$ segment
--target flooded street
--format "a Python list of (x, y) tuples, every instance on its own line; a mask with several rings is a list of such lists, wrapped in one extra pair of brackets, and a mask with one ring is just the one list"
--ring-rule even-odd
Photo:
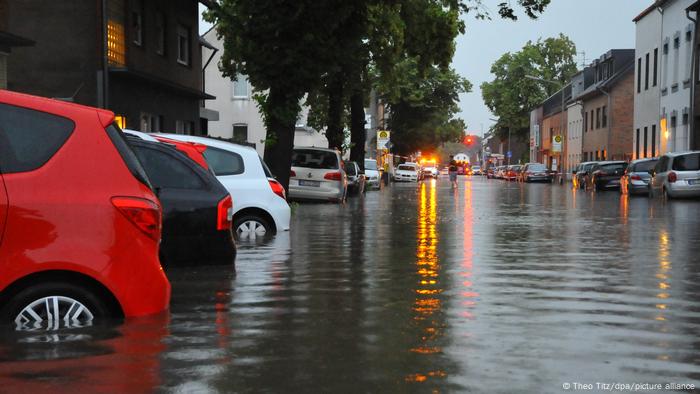
[(170, 315), (129, 321), (122, 325), (52, 333), (3, 333), (0, 349), (0, 391), (5, 392), (410, 392), (558, 393), (575, 383), (599, 383), (700, 384), (700, 201), (651, 201), (646, 198), (621, 198), (617, 192), (591, 193), (545, 184), (521, 184), (476, 178), (461, 178), (455, 192), (445, 178), (416, 184), (399, 184), (349, 200), (346, 205), (304, 204), (293, 206), (292, 231), (265, 242), (239, 244), (236, 274), (217, 266), (169, 271), (173, 293)]

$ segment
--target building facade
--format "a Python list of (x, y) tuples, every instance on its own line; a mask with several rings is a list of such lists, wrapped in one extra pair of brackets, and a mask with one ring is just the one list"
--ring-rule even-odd
[(531, 111), (530, 116), (530, 151), (529, 162), (542, 162), (542, 158), (540, 153), (541, 139), (541, 132), (543, 111), (543, 107), (539, 106)]
[(689, 15), (695, 19), (694, 26), (694, 40), (692, 60), (693, 65), (692, 70), (693, 73), (691, 87), (692, 97), (691, 106), (692, 110), (690, 139), (691, 141), (691, 149), (696, 150), (700, 150), (700, 39), (697, 38), (700, 31), (700, 25), (698, 18), (700, 7), (700, 1), (695, 1), (687, 10)]
[(17, 50), (8, 61), (8, 89), (47, 97), (60, 98), (88, 105), (106, 108), (115, 112), (124, 127), (145, 131), (159, 131), (197, 134), (201, 132), (200, 101), (212, 97), (202, 92), (202, 75), (201, 50), (197, 32), (199, 20), (198, 2), (194, 0), (116, 0), (94, 1), (85, 0), (67, 1), (38, 0), (30, 2), (19, 0), (6, 0), (6, 6), (12, 17), (8, 23), (10, 30), (35, 41), (36, 46)]
[(582, 157), (581, 161), (602, 160), (628, 160), (632, 158), (632, 130), (634, 118), (633, 114), (634, 96), (634, 49), (610, 50), (589, 66), (594, 77), (593, 83), (574, 99), (582, 102), (583, 112)]
[[(205, 107), (208, 112), (218, 114), (211, 118), (208, 124), (208, 135), (215, 137), (223, 138), (255, 147), (259, 155), (263, 156), (267, 131), (256, 101), (253, 96), (255, 93), (252, 86), (245, 75), (240, 75), (234, 80), (224, 76), (218, 68), (223, 52), (223, 43), (217, 36), (215, 26), (202, 35), (202, 39), (211, 45), (202, 49), (202, 60), (211, 64), (204, 69), (204, 83), (208, 93), (214, 95), (215, 99), (205, 101)], [(295, 146), (305, 146), (328, 147), (328, 142), (324, 134), (306, 125), (309, 108), (303, 107), (297, 122), (294, 141)]]

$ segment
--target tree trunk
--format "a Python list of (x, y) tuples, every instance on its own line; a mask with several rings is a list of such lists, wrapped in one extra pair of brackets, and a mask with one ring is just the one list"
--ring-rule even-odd
[(344, 80), (341, 73), (335, 73), (332, 76), (328, 86), (328, 126), (326, 132), (326, 137), (329, 144), (329, 148), (333, 149), (337, 149), (342, 152), (344, 140), (343, 116)]
[(264, 159), (273, 175), (283, 186), (288, 191), (295, 130), (296, 116), (292, 117), (283, 115), (295, 112), (298, 114), (299, 110), (299, 99), (289, 95), (285, 95), (281, 88), (273, 88), (270, 89), (265, 106), (268, 112), (266, 117), (267, 139), (265, 146)]
[(350, 99), (351, 121), (351, 141), (352, 145), (350, 155), (351, 161), (355, 161), (360, 167), (363, 172), (364, 170), (365, 146), (366, 137), (364, 103), (364, 95), (362, 90), (360, 87), (353, 89)]

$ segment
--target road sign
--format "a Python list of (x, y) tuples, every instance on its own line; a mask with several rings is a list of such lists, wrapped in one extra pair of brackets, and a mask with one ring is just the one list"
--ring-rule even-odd
[(509, 158), (513, 157), (512, 156), (512, 151), (507, 151), (506, 157), (507, 156)]
[(386, 144), (390, 142), (390, 132), (385, 130), (381, 130), (377, 132), (377, 149), (381, 149), (388, 148)]
[(554, 152), (561, 152), (562, 150), (562, 145), (563, 139), (561, 135), (555, 135), (554, 137), (553, 135), (552, 150)]

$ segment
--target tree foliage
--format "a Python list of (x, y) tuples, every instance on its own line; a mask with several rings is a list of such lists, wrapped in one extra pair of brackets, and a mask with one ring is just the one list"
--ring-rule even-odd
[[(502, 133), (507, 134), (508, 128), (519, 137), (529, 129), (529, 119), (530, 111), (538, 106), (547, 98), (563, 87), (577, 71), (575, 59), (576, 53), (575, 44), (567, 37), (563, 35), (554, 38), (540, 39), (536, 42), (529, 41), (519, 52), (503, 54), (490, 68), (494, 78), (491, 82), (484, 82), (481, 86), (482, 94), (485, 104), (499, 119), (495, 127), (498, 137), (503, 137)], [(550, 81), (556, 81), (557, 84), (534, 80), (525, 76), (531, 76)]]

